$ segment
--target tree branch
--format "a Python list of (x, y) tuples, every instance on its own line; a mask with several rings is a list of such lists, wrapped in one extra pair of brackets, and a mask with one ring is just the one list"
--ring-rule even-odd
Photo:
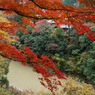
[(41, 6), (38, 4), (33, 0), (28, 0), (32, 2), (37, 6), (42, 9), (51, 10), (62, 10), (72, 12), (81, 13), (95, 13), (93, 12), (77, 12), (79, 11), (76, 12), (76, 10), (72, 10), (61, 8), (56, 9), (58, 8), (50, 9), (52, 8), (46, 8), (42, 6)]

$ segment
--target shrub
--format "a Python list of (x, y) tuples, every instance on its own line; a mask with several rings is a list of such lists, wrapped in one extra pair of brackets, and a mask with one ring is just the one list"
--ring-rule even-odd
[(9, 91), (5, 88), (0, 88), (0, 95), (11, 95)]
[(6, 77), (7, 74), (9, 70), (8, 66), (10, 65), (8, 64), (10, 61), (10, 60), (5, 58), (1, 56), (0, 57), (0, 86), (2, 87), (4, 84), (7, 88), (9, 83)]
[(60, 93), (65, 93), (65, 95), (94, 95), (95, 94), (95, 90), (93, 89), (92, 85), (84, 83), (85, 82), (81, 82), (78, 80), (70, 78), (69, 77), (67, 81), (64, 85), (63, 83), (63, 92)]

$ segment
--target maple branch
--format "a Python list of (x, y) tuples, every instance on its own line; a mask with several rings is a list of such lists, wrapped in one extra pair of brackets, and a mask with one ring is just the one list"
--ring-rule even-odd
[(0, 9), (0, 10), (5, 11), (9, 9), (1, 8)]
[(76, 12), (76, 10), (72, 10), (61, 8), (62, 9), (57, 8), (59, 9), (55, 8), (54, 9), (48, 8), (46, 8), (42, 6), (41, 6), (38, 4), (33, 0), (28, 0), (32, 2), (37, 6), (42, 9), (51, 10), (62, 10), (71, 12), (82, 13), (95, 13), (93, 12)]
[(14, 10), (14, 12), (18, 14), (19, 15), (30, 18), (33, 18), (37, 20), (48, 19), (59, 19), (59, 18), (47, 17), (39, 17), (35, 16), (34, 18), (34, 16), (30, 16), (26, 14), (25, 16), (25, 13)]
[(2, 56), (11, 60), (17, 61), (13, 59), (5, 56), (2, 54), (0, 54)]
[(64, 8), (60, 9), (56, 9), (46, 8), (39, 5), (33, 0), (28, 0), (32, 2), (37, 6), (42, 9), (53, 10), (63, 10), (70, 11), (72, 10), (62, 9)]
[[(9, 59), (14, 61), (23, 62), (29, 63), (30, 62), (33, 64), (37, 63), (38, 62), (34, 62), (28, 61), (30, 60), (24, 61), (19, 61), (12, 58), (6, 57), (5, 55), (1, 54), (0, 53), (1, 56)], [(44, 62), (49, 62), (47, 60), (45, 61), (41, 61)], [(39, 59), (41, 59), (40, 57)]]
[(39, 17), (35, 16), (34, 18), (34, 16), (30, 16), (26, 14), (25, 16), (25, 13), (15, 10), (6, 9), (4, 8), (0, 8), (0, 10), (4, 11), (9, 10), (7, 11), (12, 11), (18, 14), (19, 15), (30, 18), (33, 18), (37, 20), (48, 19), (59, 19), (59, 18), (47, 17)]
[[(50, 20), (48, 19), (61, 19), (59, 18), (47, 17), (39, 17), (35, 16), (34, 18), (34, 16), (30, 16), (26, 14), (23, 12), (21, 12), (17, 10), (11, 10), (3, 8), (0, 8), (0, 10), (4, 11), (9, 10), (7, 11), (12, 11), (18, 14), (18, 15), (26, 17), (31, 18), (38, 20), (46, 19)], [(79, 15), (76, 15), (67, 17), (68, 18), (72, 18), (77, 16)]]

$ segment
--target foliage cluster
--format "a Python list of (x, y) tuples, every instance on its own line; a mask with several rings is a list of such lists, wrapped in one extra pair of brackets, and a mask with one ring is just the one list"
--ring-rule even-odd
[(78, 80), (70, 78), (69, 77), (67, 81), (64, 85), (63, 83), (63, 94), (65, 91), (65, 95), (94, 95), (95, 93), (94, 89), (93, 89), (92, 85), (84, 83), (85, 82), (79, 82)]
[(0, 95), (11, 95), (10, 92), (11, 91), (9, 91), (5, 88), (1, 87), (3, 88), (0, 88)]
[(63, 36), (64, 32), (62, 35), (63, 30), (61, 29), (54, 30), (52, 33), (52, 30), (49, 26), (45, 27), (44, 27), (43, 31), (39, 32), (37, 32), (33, 31), (31, 27), (28, 26), (27, 28), (29, 32), (29, 34), (26, 34), (21, 31), (17, 31), (17, 35), (18, 34), (20, 38), (18, 44), (17, 42), (17, 46), (19, 49), (23, 49), (24, 46), (29, 46), (33, 51), (34, 52), (38, 55), (49, 55), (50, 52), (50, 55), (54, 55), (55, 53), (60, 52), (60, 54), (65, 47), (64, 38)]
[(66, 5), (72, 5), (72, 6), (78, 1), (76, 0), (64, 0), (63, 4)]
[(9, 83), (6, 76), (9, 70), (8, 69), (9, 64), (7, 63), (9, 63), (9, 59), (7, 59), (3, 57), (0, 55), (0, 87), (6, 86), (7, 88)]

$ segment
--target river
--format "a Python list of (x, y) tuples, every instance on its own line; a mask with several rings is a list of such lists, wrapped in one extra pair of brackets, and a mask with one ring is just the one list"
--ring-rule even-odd
[(7, 76), (7, 77), (9, 81), (9, 85), (12, 86), (13, 86), (22, 90), (31, 90), (31, 88), (33, 92), (34, 91), (38, 92), (42, 90), (46, 91), (48, 90), (44, 88), (46, 87), (43, 87), (40, 83), (38, 78), (42, 76), (41, 75), (33, 71), (33, 68), (27, 66), (23, 66), (20, 62), (12, 61), (11, 60), (9, 67), (9, 72)]
[(34, 92), (41, 92), (41, 91), (46, 93), (50, 93), (50, 91), (46, 88), (40, 84), (40, 82), (38, 78), (41, 77), (41, 74), (39, 74), (35, 72), (34, 72), (32, 67), (24, 66), (20, 63), (22, 62), (11, 61), (9, 65), (9, 74), (8, 72), (7, 77), (9, 81), (9, 86), (12, 86), (22, 91), (28, 90), (32, 90)]

